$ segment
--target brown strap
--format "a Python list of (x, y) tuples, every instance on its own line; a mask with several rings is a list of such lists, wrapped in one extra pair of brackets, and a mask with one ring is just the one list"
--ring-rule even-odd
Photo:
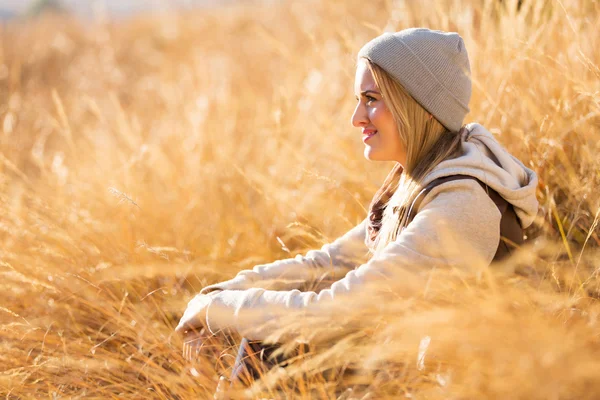
[(470, 179), (475, 180), (480, 184), (496, 205), (501, 213), (500, 232), (500, 241), (495, 255), (493, 261), (498, 261), (511, 254), (511, 250), (517, 247), (523, 243), (523, 231), (513, 207), (513, 206), (494, 190), (475, 177), (464, 175), (451, 175), (434, 180), (421, 190), (411, 205), (409, 211), (408, 223), (413, 220), (421, 203), (426, 196), (434, 187), (447, 182), (464, 179)]

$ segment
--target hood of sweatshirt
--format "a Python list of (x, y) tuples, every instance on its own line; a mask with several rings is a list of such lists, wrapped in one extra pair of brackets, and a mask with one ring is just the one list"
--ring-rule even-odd
[(508, 202), (512, 204), (523, 228), (527, 227), (532, 224), (537, 214), (539, 204), (535, 194), (538, 181), (537, 176), (534, 171), (528, 168), (519, 160), (508, 152), (495, 138), (488, 130), (478, 123), (471, 123), (466, 125), (467, 133), (463, 135), (462, 142), (463, 154), (459, 157), (441, 162), (431, 173), (426, 176), (423, 182), (423, 186), (438, 178), (453, 175), (468, 175), (476, 178), (496, 191)]

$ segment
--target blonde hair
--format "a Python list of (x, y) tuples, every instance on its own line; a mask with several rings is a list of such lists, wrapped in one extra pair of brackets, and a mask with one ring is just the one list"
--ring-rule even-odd
[[(456, 132), (451, 132), (410, 96), (401, 84), (376, 64), (364, 58), (373, 77), (382, 94), (385, 103), (395, 120), (402, 144), (406, 150), (406, 161), (404, 166), (397, 164), (391, 171), (374, 197), (369, 208), (367, 234), (366, 242), (372, 253), (378, 253), (397, 237), (403, 228), (409, 223), (408, 209), (418, 193), (422, 190), (421, 180), (428, 174), (443, 160), (455, 157), (460, 153), (461, 145), (460, 135)], [(385, 210), (391, 206), (391, 210)]]

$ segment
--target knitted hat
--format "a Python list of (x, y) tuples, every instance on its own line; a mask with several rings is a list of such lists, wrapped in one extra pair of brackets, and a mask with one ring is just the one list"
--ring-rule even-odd
[(431, 30), (424, 28), (412, 28), (393, 33), (384, 33), (365, 44), (358, 54), (358, 59), (365, 57), (382, 68), (399, 82), (417, 102), (421, 105), (447, 128), (457, 132), (462, 126), (465, 115), (469, 112), (468, 104), (471, 96), (471, 84), (469, 60), (463, 40), (458, 33)]

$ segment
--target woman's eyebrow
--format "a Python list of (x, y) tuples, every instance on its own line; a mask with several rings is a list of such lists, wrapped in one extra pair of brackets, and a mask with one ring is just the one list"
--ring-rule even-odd
[(361, 92), (361, 96), (364, 96), (370, 93), (371, 93), (375, 94), (380, 95), (380, 93), (376, 91), (372, 90), (366, 90)]

